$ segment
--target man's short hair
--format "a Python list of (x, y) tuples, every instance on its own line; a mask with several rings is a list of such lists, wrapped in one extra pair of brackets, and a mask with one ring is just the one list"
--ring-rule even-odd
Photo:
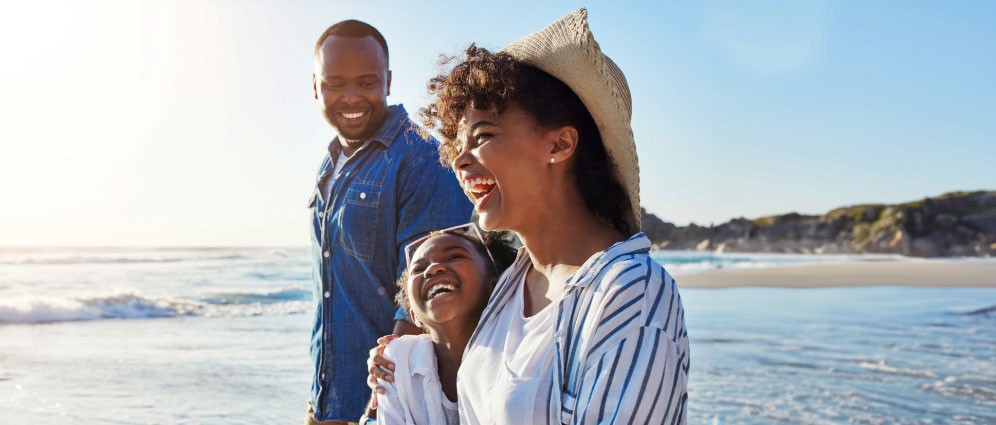
[(354, 38), (361, 38), (371, 36), (381, 45), (385, 55), (385, 59), (389, 62), (388, 46), (384, 37), (376, 28), (362, 21), (350, 19), (339, 22), (326, 29), (319, 38), (315, 47), (315, 54), (317, 55), (324, 41), (330, 36), (336, 36)]

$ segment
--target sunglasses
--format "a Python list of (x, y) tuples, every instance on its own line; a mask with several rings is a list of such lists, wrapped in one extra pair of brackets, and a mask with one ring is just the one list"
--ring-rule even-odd
[(492, 265), (497, 273), (497, 266), (493, 257), (483, 237), (481, 232), (473, 222), (455, 226), (430, 232), (424, 236), (410, 243), (405, 246), (406, 268), (410, 271), (413, 256), (418, 248), (423, 243), (432, 237), (454, 232), (461, 231), (467, 234), (471, 234), (467, 229), (472, 229), (474, 234), (481, 243), (490, 260)]

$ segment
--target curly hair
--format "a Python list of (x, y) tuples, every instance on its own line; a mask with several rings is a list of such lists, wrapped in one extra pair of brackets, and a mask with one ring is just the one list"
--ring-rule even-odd
[[(465, 51), (461, 60), (448, 72), (433, 77), (427, 84), (428, 92), (435, 97), (431, 104), (419, 110), (422, 122), (426, 128), (438, 131), (443, 139), (438, 146), (441, 161), (447, 167), (462, 152), (463, 146), (457, 139), (458, 126), (468, 106), (501, 114), (512, 101), (534, 118), (541, 128), (554, 128), (567, 125), (576, 127), (579, 139), (572, 170), (576, 184), (590, 212), (601, 222), (628, 236), (632, 230), (626, 219), (631, 215), (631, 204), (612, 163), (607, 156), (598, 127), (588, 110), (580, 99), (566, 84), (542, 70), (517, 60), (503, 52), (493, 53), (472, 43)], [(439, 63), (444, 68), (457, 61), (457, 57), (441, 56)]]
[[(497, 279), (514, 261), (517, 253), (511, 235), (506, 232), (482, 232), (484, 241), (479, 240), (474, 233), (464, 230), (450, 230), (445, 232), (435, 231), (430, 233), (429, 238), (441, 235), (453, 235), (471, 242), (479, 256), (487, 258), (490, 253), (494, 260), (494, 267), (488, 267), (489, 272), (488, 279)], [(411, 313), (407, 284), (409, 272), (407, 267), (396, 283), (398, 290), (395, 296), (395, 301), (397, 305), (404, 308), (405, 312)]]

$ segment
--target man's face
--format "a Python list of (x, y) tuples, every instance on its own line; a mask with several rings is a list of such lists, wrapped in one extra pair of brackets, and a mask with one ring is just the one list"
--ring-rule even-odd
[(315, 58), (314, 88), (315, 96), (321, 103), (323, 115), (330, 124), (339, 134), (342, 142), (366, 140), (377, 132), (387, 116), (388, 109), (386, 99), (389, 94), (391, 76), (383, 49), (373, 37), (353, 38), (348, 37), (330, 36), (324, 41)]

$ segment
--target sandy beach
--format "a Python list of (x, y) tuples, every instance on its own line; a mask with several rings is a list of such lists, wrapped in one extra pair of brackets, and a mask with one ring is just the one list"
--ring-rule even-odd
[(803, 288), (861, 286), (974, 287), (996, 287), (996, 262), (981, 262), (977, 263), (940, 260), (911, 260), (907, 261), (880, 261), (849, 263), (790, 266), (759, 269), (706, 271), (701, 273), (675, 276), (681, 288), (780, 287)]

